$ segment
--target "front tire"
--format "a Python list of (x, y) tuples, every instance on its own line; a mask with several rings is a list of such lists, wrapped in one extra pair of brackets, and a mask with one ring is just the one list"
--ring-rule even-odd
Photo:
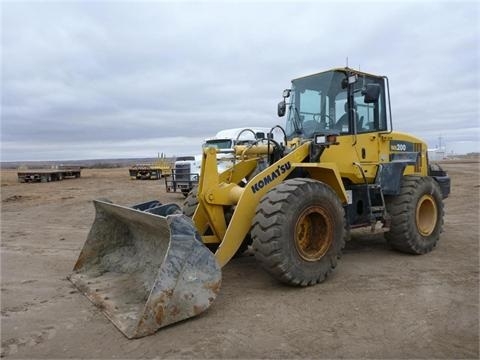
[(384, 234), (385, 238), (392, 248), (402, 252), (414, 254), (425, 254), (433, 250), (437, 243), (443, 226), (443, 215), (444, 215), (442, 194), (439, 186), (433, 178), (427, 177), (406, 176), (402, 180), (400, 192), (398, 196), (386, 197), (386, 204), (387, 210), (391, 217), (391, 222), (390, 231)]
[(192, 218), (197, 207), (199, 202), (197, 196), (198, 191), (198, 187), (194, 186), (190, 192), (188, 193), (186, 198), (183, 203), (183, 208), (182, 210), (183, 214), (191, 218)]
[(323, 282), (336, 266), (347, 237), (345, 222), (344, 210), (337, 195), (330, 186), (316, 180), (304, 178), (296, 178), (287, 180), (269, 191), (262, 199), (257, 207), (252, 227), (253, 247), (255, 257), (269, 273), (279, 280), (287, 284), (305, 286)]

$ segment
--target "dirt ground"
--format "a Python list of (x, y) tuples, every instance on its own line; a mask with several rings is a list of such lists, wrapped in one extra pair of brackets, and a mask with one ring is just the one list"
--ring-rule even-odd
[(123, 205), (130, 205), (152, 199), (182, 203), (182, 194), (165, 194), (163, 181), (131, 181), (127, 169), (83, 170), (81, 178), (51, 183), (20, 184), (16, 182), (16, 172), (9, 169), (1, 173), (1, 356), (8, 358), (133, 358), (469, 358), (479, 358), (479, 163), (445, 165), (452, 178), (452, 195), (447, 199), (444, 232), (436, 249), (425, 256), (410, 256), (390, 250), (380, 234), (356, 234), (347, 245), (341, 262), (335, 273), (323, 284), (307, 288), (293, 288), (280, 284), (263, 271), (252, 256), (247, 255), (231, 261), (223, 270), (222, 289), (213, 306), (200, 316), (163, 329), (151, 336), (136, 340), (128, 340), (65, 278), (71, 271), (94, 217), (93, 198), (106, 198)]

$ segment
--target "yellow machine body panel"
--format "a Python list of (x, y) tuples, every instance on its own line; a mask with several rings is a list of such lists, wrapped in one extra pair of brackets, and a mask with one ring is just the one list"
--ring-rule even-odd
[(331, 146), (324, 151), (320, 159), (321, 163), (334, 163), (338, 169), (341, 178), (348, 179), (354, 184), (359, 184), (364, 183), (366, 178), (368, 183), (373, 183), (375, 179), (380, 164), (388, 163), (392, 161), (404, 159), (415, 153), (420, 153), (415, 165), (407, 165), (403, 175), (412, 175), (427, 176), (427, 146), (423, 140), (408, 134), (400, 132), (383, 133), (379, 132), (374, 132), (363, 134), (339, 136), (337, 139), (338, 144)]
[(419, 138), (406, 133), (394, 131), (392, 133), (380, 134), (379, 145), (379, 154), (380, 162), (383, 163), (387, 162), (392, 159), (400, 159), (407, 156), (412, 153), (418, 153), (418, 157), (415, 165), (411, 165), (407, 166), (404, 172), (404, 175), (428, 176), (427, 145), (424, 141)]

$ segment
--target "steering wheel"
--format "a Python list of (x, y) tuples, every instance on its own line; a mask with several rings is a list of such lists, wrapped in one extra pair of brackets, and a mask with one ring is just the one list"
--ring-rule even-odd
[(335, 121), (330, 115), (326, 114), (322, 114), (318, 113), (319, 114), (313, 114), (313, 120), (317, 121), (316, 118), (318, 115), (318, 119), (319, 121), (321, 116), (325, 116), (326, 117), (332, 121), (332, 123), (335, 123)]

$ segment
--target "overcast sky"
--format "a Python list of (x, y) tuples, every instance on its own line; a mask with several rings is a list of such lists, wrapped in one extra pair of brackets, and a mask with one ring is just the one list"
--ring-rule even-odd
[(236, 127), (284, 125), (285, 118), (277, 118), (276, 107), (283, 89), (289, 87), (291, 79), (335, 67), (344, 67), (347, 55), (350, 67), (389, 77), (394, 124), (394, 129), (413, 133), (425, 139), (431, 148), (437, 146), (440, 136), (450, 152), (462, 153), (480, 150), (479, 82), (480, 32), (480, 2), (292, 2), (167, 2), (107, 1), (15, 2), (3, 1), (1, 5), (1, 161), (152, 157), (163, 151), (167, 156), (199, 153), (202, 141), (222, 129)]

